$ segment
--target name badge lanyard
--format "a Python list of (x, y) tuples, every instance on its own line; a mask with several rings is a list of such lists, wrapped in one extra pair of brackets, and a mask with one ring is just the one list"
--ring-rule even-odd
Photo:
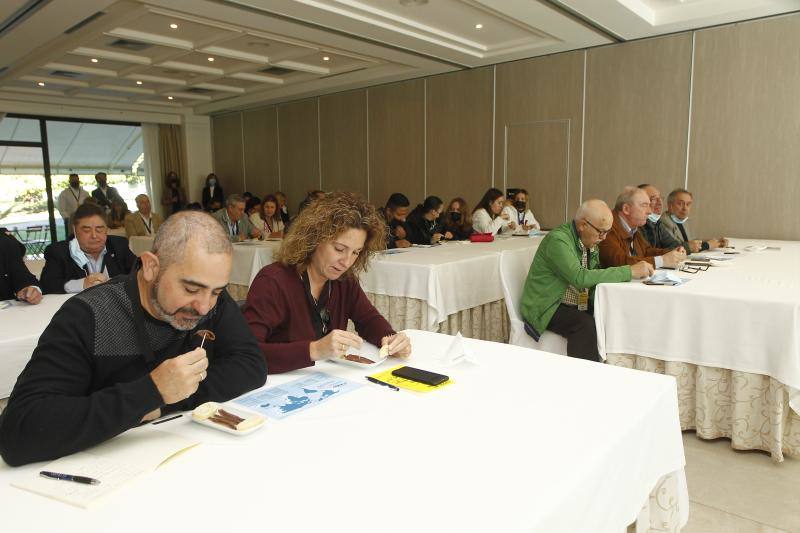
[(152, 214), (150, 220), (150, 222), (149, 223), (145, 221), (144, 217), (140, 216), (148, 234), (152, 234)]
[(310, 289), (310, 281), (307, 271), (302, 274), (302, 281), (310, 311), (312, 325), (315, 331), (318, 340), (327, 334), (330, 317), (329, 311), (325, 307), (329, 300), (331, 292), (331, 282), (327, 280), (321, 292), (319, 300), (315, 300)]

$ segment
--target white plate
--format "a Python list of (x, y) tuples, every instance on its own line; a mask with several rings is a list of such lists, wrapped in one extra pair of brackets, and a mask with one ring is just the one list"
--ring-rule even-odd
[[(239, 436), (244, 436), (254, 432), (263, 427), (266, 419), (260, 415), (254, 414), (228, 405), (216, 404), (217, 408), (221, 408), (230, 413), (245, 419), (254, 418), (260, 419), (260, 423), (244, 431), (233, 430), (226, 426), (219, 424), (208, 419), (200, 420), (191, 415), (191, 421), (220, 431)], [(198, 409), (210, 403), (216, 402), (208, 402), (196, 408)]]

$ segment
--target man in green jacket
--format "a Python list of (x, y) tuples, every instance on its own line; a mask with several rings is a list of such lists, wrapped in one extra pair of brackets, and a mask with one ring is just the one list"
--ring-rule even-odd
[(567, 356), (599, 361), (596, 332), (592, 311), (594, 287), (599, 283), (626, 282), (634, 278), (645, 278), (653, 273), (653, 266), (643, 260), (635, 264), (601, 269), (597, 244), (603, 240), (612, 228), (613, 214), (604, 201), (594, 199), (583, 202), (572, 221), (557, 227), (544, 238), (537, 251), (526, 279), (521, 302), (521, 310), (527, 331), (537, 342), (542, 332), (549, 330), (567, 338)]

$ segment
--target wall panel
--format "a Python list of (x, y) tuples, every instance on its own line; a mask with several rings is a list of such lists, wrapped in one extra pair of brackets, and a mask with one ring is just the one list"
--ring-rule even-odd
[(438, 195), (446, 203), (451, 197), (462, 196), (473, 207), (492, 184), (491, 150), (492, 128), (493, 68), (488, 67), (429, 77), (426, 90), (427, 164), (426, 195)]
[(300, 202), (304, 199), (308, 191), (319, 188), (319, 144), (317, 99), (308, 99), (278, 106), (278, 113), (281, 185), (282, 190), (287, 196), (290, 213), (294, 215)]
[(346, 191), (357, 192), (366, 197), (368, 192), (367, 175), (367, 123), (366, 90), (356, 91), (325, 96), (319, 99), (320, 117), (322, 181), (323, 189), (329, 191)]
[(695, 195), (692, 217), (694, 230), (701, 237), (720, 235), (800, 240), (797, 206), (800, 195), (800, 64), (800, 16), (791, 16), (705, 30), (697, 32), (691, 145), (689, 163), (688, 187)]
[(587, 63), (583, 199), (596, 197), (612, 203), (623, 186), (651, 182), (663, 192), (684, 183), (690, 83), (692, 39), (689, 33), (592, 49), (588, 50)]
[(424, 194), (424, 80), (412, 80), (368, 89), (369, 148), (370, 201), (377, 205), (383, 205), (390, 194), (394, 192), (401, 192), (407, 195), (413, 204), (422, 202)]
[(242, 112), (243, 122), (244, 163), (245, 185), (247, 190), (259, 197), (272, 193), (279, 189), (279, 175), (277, 125), (277, 111), (275, 107), (266, 107)]
[(238, 193), (243, 192), (244, 182), (242, 151), (242, 113), (232, 113), (214, 117), (212, 123), (214, 163), (214, 171), (217, 175), (225, 194)]
[(527, 188), (533, 213), (545, 227), (554, 227), (572, 216), (580, 201), (581, 125), (583, 88), (584, 51), (579, 51), (497, 65), (496, 75), (495, 168), (495, 184), (499, 187)]

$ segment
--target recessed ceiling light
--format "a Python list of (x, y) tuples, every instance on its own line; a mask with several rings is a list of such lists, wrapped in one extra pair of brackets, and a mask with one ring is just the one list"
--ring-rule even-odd
[(171, 23), (170, 26), (171, 29), (176, 29), (178, 28), (178, 24), (174, 23)]
[(142, 85), (143, 83), (142, 81), (138, 80), (136, 82), (137, 85)]
[(478, 29), (482, 29), (483, 27), (484, 26), (480, 23), (476, 24), (475, 23), (475, 28)]
[(37, 85), (41, 87), (44, 87), (45, 85), (45, 83), (43, 82), (38, 82)]
[(173, 96), (168, 96), (167, 99), (169, 100), (173, 100)]
[(215, 58), (213, 57), (209, 57), (206, 59), (210, 62), (214, 62), (215, 60)]
[(330, 57), (328, 56), (323, 56), (323, 61), (330, 61)]
[(96, 58), (92, 58), (89, 60), (93, 63), (97, 63), (100, 61)]

